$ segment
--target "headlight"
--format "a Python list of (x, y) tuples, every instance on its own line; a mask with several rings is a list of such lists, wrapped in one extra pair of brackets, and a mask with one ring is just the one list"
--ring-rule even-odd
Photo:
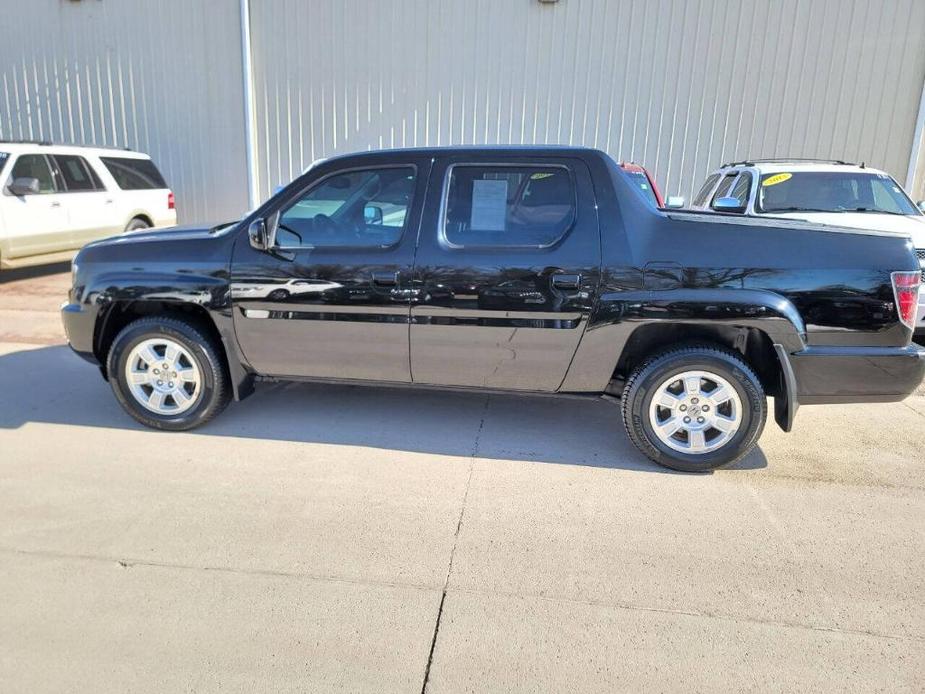
[(72, 263), (71, 272), (71, 285), (76, 286), (78, 271), (79, 273), (79, 266), (75, 259)]

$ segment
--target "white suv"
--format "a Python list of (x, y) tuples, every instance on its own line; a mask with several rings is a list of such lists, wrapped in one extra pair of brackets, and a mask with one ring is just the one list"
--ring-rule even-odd
[(74, 251), (92, 240), (124, 231), (176, 225), (176, 213), (173, 194), (150, 158), (144, 154), (127, 150), (53, 145), (47, 143), (11, 142), (0, 141), (0, 268), (11, 268), (70, 259)]
[[(700, 211), (789, 218), (846, 227), (896, 232), (910, 236), (922, 265), (925, 282), (925, 216), (921, 213), (925, 203), (914, 204), (895, 180), (887, 173), (861, 165), (854, 165), (839, 161), (775, 160), (752, 160), (723, 165), (720, 169), (710, 174), (688, 208)], [(915, 326), (916, 335), (925, 334), (925, 292), (920, 292), (919, 305)]]

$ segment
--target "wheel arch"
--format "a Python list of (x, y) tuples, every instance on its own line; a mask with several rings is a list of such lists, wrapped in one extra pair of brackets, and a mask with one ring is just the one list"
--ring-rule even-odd
[(113, 300), (98, 315), (94, 332), (93, 345), (94, 356), (99, 363), (103, 377), (107, 379), (106, 366), (109, 351), (117, 335), (129, 324), (141, 318), (162, 316), (182, 319), (195, 325), (209, 338), (222, 359), (223, 367), (232, 385), (235, 400), (243, 399), (253, 391), (254, 376), (239, 360), (234, 343), (229, 349), (229, 340), (217, 324), (213, 316), (205, 306), (190, 302), (144, 299), (140, 300)]

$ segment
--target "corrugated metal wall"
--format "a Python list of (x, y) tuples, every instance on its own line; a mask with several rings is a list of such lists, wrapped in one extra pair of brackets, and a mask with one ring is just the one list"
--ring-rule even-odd
[[(591, 145), (652, 168), (664, 190), (689, 196), (707, 172), (725, 160), (750, 156), (815, 156), (867, 161), (905, 179), (925, 72), (925, 0), (560, 0), (555, 4), (516, 0), (251, 0), (258, 176), (262, 199), (320, 157), (369, 148), (466, 143), (558, 143)], [(0, 136), (126, 145), (151, 153), (176, 190), (183, 222), (220, 219), (239, 214), (248, 206), (238, 0), (81, 0), (29, 0), (5, 9), (0, 27)]]
[(0, 22), (0, 139), (50, 139), (56, 142), (124, 146), (150, 153), (175, 191), (181, 221), (222, 219), (241, 214), (247, 207), (239, 17), (236, 0), (220, 2), (93, 0), (78, 2), (56, 0), (5, 1)]
[(316, 157), (368, 148), (466, 143), (556, 143), (590, 145), (651, 167), (664, 190), (689, 196), (711, 168), (734, 158), (783, 155), (864, 160), (905, 179), (925, 69), (925, 2), (918, 0), (563, 0), (551, 5), (532, 0), (252, 0), (252, 16), (259, 137), (260, 185), (264, 197), (276, 184), (288, 181)]

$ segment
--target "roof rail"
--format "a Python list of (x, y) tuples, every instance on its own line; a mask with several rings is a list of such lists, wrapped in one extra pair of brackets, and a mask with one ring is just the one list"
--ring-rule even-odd
[(732, 166), (745, 166), (757, 163), (824, 163), (840, 165), (854, 165), (853, 163), (840, 160), (810, 158), (759, 158), (723, 164), (721, 168)]
[(0, 144), (28, 144), (40, 146), (55, 146), (82, 147), (98, 149), (107, 149), (127, 151), (135, 151), (129, 147), (125, 147), (114, 145), (78, 144), (56, 143), (50, 140), (7, 139), (0, 139)]
[(0, 139), (0, 143), (5, 144), (30, 144), (44, 146), (49, 146), (53, 144), (50, 140), (38, 140), (16, 139)]

